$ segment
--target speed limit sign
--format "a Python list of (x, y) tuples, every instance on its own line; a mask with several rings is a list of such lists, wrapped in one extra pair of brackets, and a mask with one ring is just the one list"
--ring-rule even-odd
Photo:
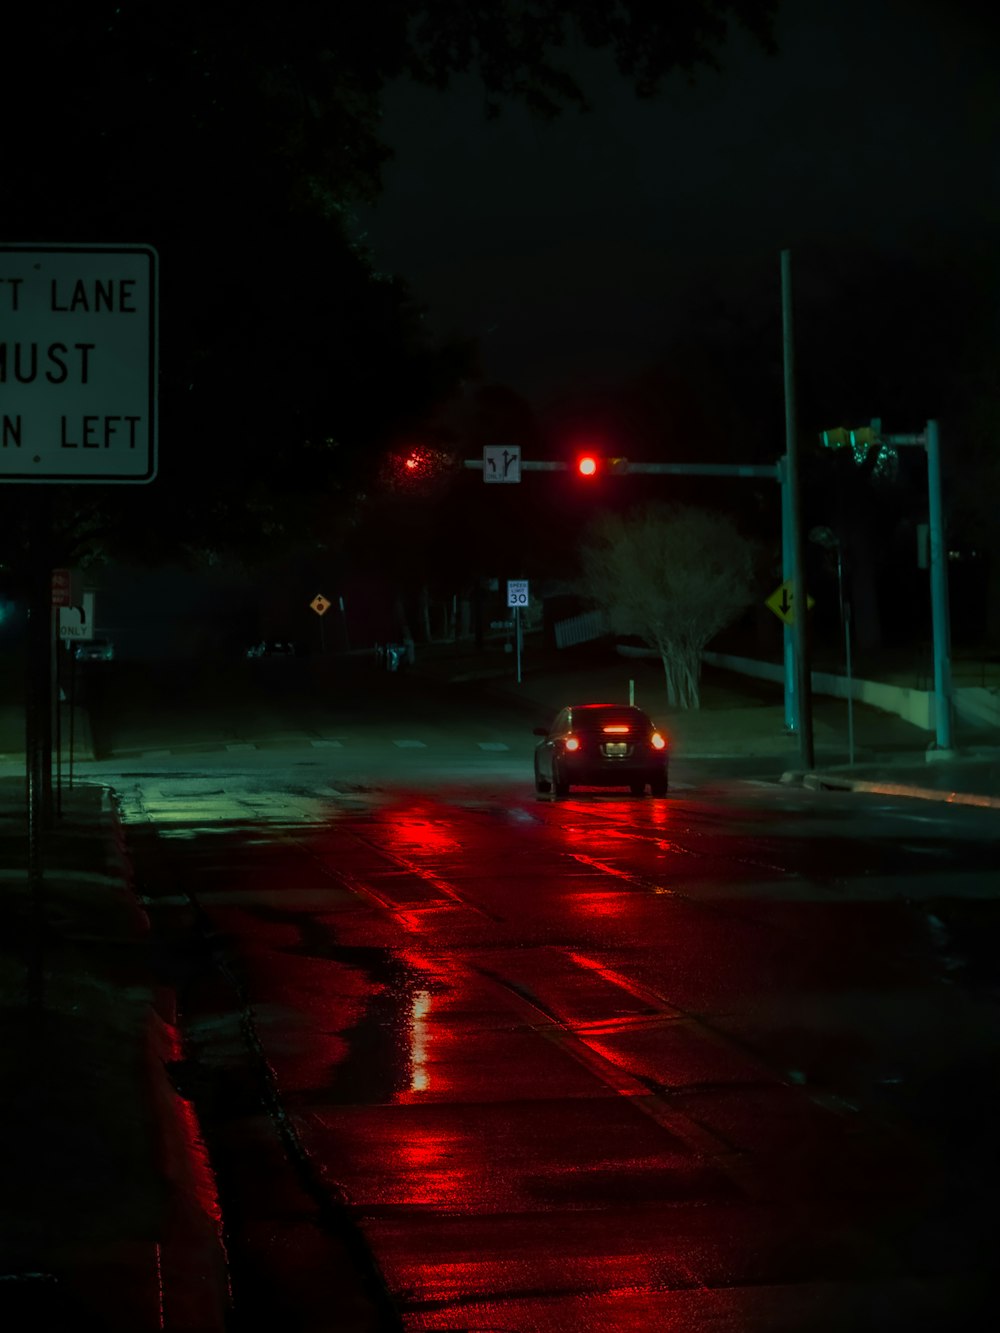
[(529, 604), (529, 584), (527, 580), (507, 580), (507, 605), (512, 608), (525, 607)]

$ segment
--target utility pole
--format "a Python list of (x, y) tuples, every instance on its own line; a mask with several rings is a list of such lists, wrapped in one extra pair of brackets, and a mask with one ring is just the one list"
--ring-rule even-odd
[(794, 349), (791, 286), (791, 262), (789, 250), (782, 250), (781, 257), (782, 314), (786, 437), (785, 459), (787, 471), (789, 536), (789, 550), (792, 562), (792, 589), (794, 613), (795, 670), (800, 763), (808, 771), (814, 767), (810, 661), (808, 649), (807, 597), (804, 573), (804, 545), (801, 516), (801, 495), (794, 384)]

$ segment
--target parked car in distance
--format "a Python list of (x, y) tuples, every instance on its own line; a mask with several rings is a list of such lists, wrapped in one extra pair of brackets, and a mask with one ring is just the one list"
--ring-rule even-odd
[(104, 638), (97, 638), (77, 643), (74, 648), (74, 658), (79, 661), (109, 661), (114, 659), (114, 645), (111, 640)]
[(643, 795), (647, 786), (653, 796), (661, 797), (667, 795), (669, 745), (666, 737), (643, 710), (629, 705), (594, 703), (564, 707), (558, 714), (549, 728), (534, 728), (534, 734), (543, 738), (536, 747), (534, 759), (535, 794), (550, 794), (557, 799), (567, 796), (572, 786), (605, 787), (627, 786), (634, 795)]
[(269, 657), (294, 656), (296, 652), (294, 643), (290, 641), (274, 640), (266, 640), (250, 646), (246, 654), (248, 659)]

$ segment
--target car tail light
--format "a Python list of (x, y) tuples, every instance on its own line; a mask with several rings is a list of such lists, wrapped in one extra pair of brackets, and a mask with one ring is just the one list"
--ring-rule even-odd
[(622, 724), (612, 724), (603, 726), (603, 732), (606, 734), (628, 734), (630, 729), (628, 725)]
[(570, 736), (565, 739), (564, 746), (567, 751), (577, 751), (580, 747), (580, 741), (578, 737), (574, 736)]
[(664, 736), (655, 730), (650, 737), (651, 744), (654, 749), (659, 750), (666, 748), (667, 742)]

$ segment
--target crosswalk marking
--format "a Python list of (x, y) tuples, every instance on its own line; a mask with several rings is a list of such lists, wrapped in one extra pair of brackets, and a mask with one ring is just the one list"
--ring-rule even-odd
[(509, 751), (509, 746), (504, 743), (498, 742), (480, 742), (477, 747), (484, 751)]
[(398, 739), (393, 741), (394, 745), (399, 748), (427, 748), (425, 743), (419, 740), (405, 739), (400, 740)]
[(343, 748), (342, 741), (333, 739), (311, 739), (310, 744), (315, 748)]

